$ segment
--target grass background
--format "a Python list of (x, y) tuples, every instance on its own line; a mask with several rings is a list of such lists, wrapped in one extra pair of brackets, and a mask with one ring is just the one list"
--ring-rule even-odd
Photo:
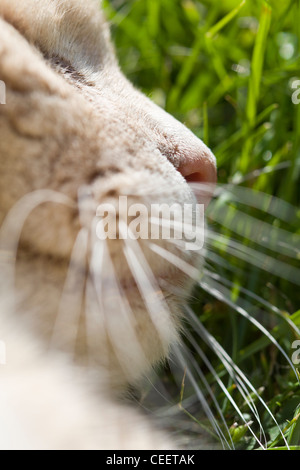
[[(112, 33), (121, 67), (130, 80), (157, 103), (183, 122), (211, 148), (217, 157), (220, 187), (232, 183), (240, 189), (236, 195), (244, 200), (244, 204), (225, 193), (214, 201), (208, 213), (208, 218), (213, 231), (219, 234), (211, 243), (210, 269), (227, 281), (227, 298), (237, 305), (246, 305), (247, 311), (271, 332), (290, 358), (292, 342), (300, 336), (286, 323), (287, 316), (299, 329), (300, 323), (300, 273), (299, 214), (300, 190), (300, 105), (292, 104), (293, 82), (300, 79), (300, 1), (256, 0), (104, 0), (104, 6), (112, 27)], [(230, 305), (199, 290), (194, 297), (193, 306), (203, 324), (243, 370), (271, 409), (286, 437), (285, 443), (269, 415), (256, 399), (266, 437), (266, 448), (283, 448), (300, 446), (300, 391), (295, 375), (276, 346)], [(237, 448), (258, 448), (257, 444), (209, 372), (200, 364), (219, 402)], [(247, 420), (253, 420), (243, 400), (236, 391), (234, 380), (227, 376), (219, 360), (204, 345), (204, 350)], [(227, 242), (233, 238), (246, 249), (255, 250), (237, 255)], [(259, 428), (253, 423), (253, 429), (259, 435)], [(247, 291), (257, 295), (254, 300)], [(241, 214), (247, 215), (248, 219), (241, 218)]]

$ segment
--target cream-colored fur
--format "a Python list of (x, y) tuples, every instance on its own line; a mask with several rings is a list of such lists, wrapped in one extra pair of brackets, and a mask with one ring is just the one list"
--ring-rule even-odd
[[(0, 0), (0, 79), (6, 84), (6, 105), (0, 105), (0, 232), (1, 323), (0, 338), (7, 345), (7, 364), (0, 367), (0, 448), (171, 448), (171, 442), (134, 410), (119, 403), (117, 396), (129, 383), (135, 384), (168, 354), (170, 344), (179, 341), (182, 296), (167, 295), (159, 283), (171, 281), (188, 295), (191, 285), (184, 273), (149, 250), (146, 242), (127, 246), (127, 253), (133, 250), (146, 270), (151, 267), (151, 273), (139, 290), (120, 241), (112, 240), (104, 250), (94, 236), (92, 221), (99, 203), (116, 201), (119, 195), (128, 195), (133, 202), (194, 203), (195, 199), (184, 177), (197, 172), (197, 181), (215, 182), (215, 160), (209, 149), (186, 128), (133, 88), (120, 71), (110, 42), (108, 29), (97, 2), (78, 0)], [(184, 261), (194, 264), (194, 257), (179, 252)]]

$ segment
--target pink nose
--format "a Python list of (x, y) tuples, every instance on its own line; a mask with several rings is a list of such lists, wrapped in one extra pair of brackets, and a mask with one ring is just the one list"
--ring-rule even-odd
[(204, 204), (206, 208), (212, 196), (217, 179), (217, 171), (215, 158), (211, 151), (199, 140), (194, 148), (191, 148), (182, 155), (178, 170), (191, 186), (195, 193), (199, 203)]
[(159, 135), (158, 148), (163, 155), (165, 155), (191, 186), (195, 193), (199, 204), (204, 204), (206, 208), (213, 194), (217, 178), (216, 160), (213, 154), (207, 146), (194, 134), (189, 129), (156, 105), (148, 100), (148, 107), (152, 109), (147, 117), (151, 116), (151, 120), (155, 122), (155, 129), (160, 128), (165, 132)]

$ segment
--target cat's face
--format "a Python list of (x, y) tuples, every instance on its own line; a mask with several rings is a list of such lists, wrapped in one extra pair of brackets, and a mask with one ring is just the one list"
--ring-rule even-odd
[[(109, 39), (108, 29), (95, 2), (65, 1), (47, 1), (41, 10), (38, 0), (0, 2), (0, 79), (6, 83), (6, 105), (0, 105), (0, 223), (23, 197), (31, 193), (30, 203), (37, 206), (26, 219), (22, 232), (17, 265), (17, 286), (24, 298), (21, 308), (32, 312), (37, 324), (46, 334), (47, 340), (58, 330), (60, 346), (75, 340), (78, 355), (85, 356), (84, 351), (93, 351), (94, 360), (107, 369), (112, 369), (119, 362), (128, 380), (135, 380), (147, 366), (166, 354), (169, 344), (177, 338), (179, 297), (165, 294), (163, 283), (172, 283), (188, 294), (190, 284), (182, 271), (150, 250), (147, 242), (112, 240), (103, 245), (96, 237), (94, 221), (97, 209), (103, 203), (117, 204), (120, 196), (127, 196), (131, 203), (143, 203), (148, 207), (155, 203), (195, 204), (195, 197), (187, 181), (214, 183), (216, 179), (215, 159), (209, 149), (186, 128), (132, 87), (119, 70)], [(83, 296), (61, 297), (66, 290), (65, 281), (74, 246), (78, 248), (73, 260), (76, 266), (72, 289)], [(192, 265), (194, 257), (163, 241), (155, 241), (159, 246)], [(21, 205), (10, 228), (11, 238), (27, 206)], [(76, 314), (63, 314), (62, 323), (57, 311), (74, 310), (74, 304), (78, 310)], [(78, 331), (70, 336), (69, 324)], [(207, 204), (208, 198), (204, 196), (199, 202)], [(120, 373), (110, 380), (118, 382)], [(132, 360), (128, 371), (125, 364)]]

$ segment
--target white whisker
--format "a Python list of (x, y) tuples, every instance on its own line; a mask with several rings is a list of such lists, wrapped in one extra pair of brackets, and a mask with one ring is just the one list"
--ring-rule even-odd
[[(224, 204), (224, 202), (230, 202), (234, 201), (245, 206), (257, 209), (264, 213), (266, 213), (288, 223), (291, 223), (297, 220), (297, 215), (298, 209), (287, 202), (272, 195), (248, 188), (232, 184), (224, 184), (222, 185), (218, 185), (215, 191), (216, 204)], [(214, 202), (209, 208), (208, 215), (214, 210)], [(193, 188), (197, 192), (197, 183)]]
[[(207, 380), (201, 370), (198, 364), (193, 357), (189, 353), (189, 357), (192, 359), (193, 365), (202, 382), (205, 384), (205, 387), (209, 394), (228, 434), (232, 447), (233, 449), (234, 446), (230, 432), (228, 427), (223, 413), (216, 398), (214, 393), (211, 388)], [(189, 340), (190, 344), (193, 346), (204, 363), (216, 379), (218, 384), (230, 401), (233, 400), (223, 383), (217, 375), (216, 371), (215, 371), (210, 362), (197, 343), (189, 332), (185, 330), (184, 333), (185, 337)], [(230, 447), (228, 441), (224, 438), (226, 443)]]
[(217, 243), (218, 248), (240, 259), (261, 269), (279, 277), (280, 278), (285, 279), (295, 284), (300, 285), (300, 270), (295, 267), (277, 259), (275, 260), (270, 255), (263, 254), (232, 239), (223, 235), (215, 234), (211, 231), (207, 231), (206, 236), (207, 244), (213, 247)]
[[(188, 366), (190, 359), (185, 358), (185, 355), (190, 356), (182, 345), (181, 348), (175, 347), (173, 349), (175, 355), (182, 369), (186, 371), (186, 375), (191, 383), (201, 405), (203, 410), (207, 416), (212, 425), (215, 432), (224, 448), (224, 442), (228, 447), (228, 443), (220, 426), (213, 414), (210, 407), (207, 402), (203, 393), (201, 390), (190, 369)], [(203, 379), (203, 375), (198, 367), (199, 376)]]
[(280, 253), (286, 256), (294, 258), (298, 254), (300, 253), (300, 239), (299, 235), (287, 231), (276, 227), (273, 225), (257, 219), (235, 208), (216, 204), (213, 211), (210, 214), (210, 219), (217, 222), (223, 226), (221, 227), (227, 227), (232, 231), (250, 241), (265, 247), (279, 254)]
[[(103, 315), (103, 325), (108, 336), (108, 339), (127, 379), (130, 381), (135, 374), (135, 370), (141, 363), (144, 369), (150, 369), (150, 365), (146, 357), (141, 344), (137, 336), (135, 325), (136, 321), (133, 313), (118, 281), (108, 249), (107, 245), (105, 241), (96, 241), (91, 258), (90, 268), (93, 281), (93, 285), (97, 296), (97, 301), (100, 308), (99, 315)], [(95, 333), (91, 332), (92, 337)], [(123, 340), (126, 336), (126, 341)]]
[[(259, 415), (246, 383), (244, 379), (244, 374), (240, 373), (238, 369), (232, 366), (233, 362), (228, 362), (222, 353), (218, 352), (223, 350), (220, 345), (215, 340), (214, 345), (208, 336), (205, 335), (206, 331), (203, 326), (201, 338), (205, 340), (206, 344), (215, 352), (221, 361), (237, 388), (237, 389), (245, 401), (255, 417), (259, 426), (261, 434), (263, 435), (266, 441), (263, 428), (260, 420)], [(207, 366), (228, 400), (229, 400), (232, 405), (242, 420), (258, 443), (263, 446), (260, 441), (256, 437), (247, 420), (245, 419), (243, 414), (223, 383), (220, 379), (216, 371), (205, 361)], [(199, 355), (202, 356), (200, 348), (193, 339), (192, 343)], [(257, 395), (256, 390), (252, 387), (253, 394)], [(198, 332), (199, 334), (200, 329), (199, 327)]]
[(50, 190), (37, 190), (25, 196), (16, 203), (5, 217), (0, 229), (0, 265), (1, 285), (4, 295), (11, 291), (10, 302), (15, 302), (14, 286), (15, 282), (15, 267), (18, 248), (23, 228), (27, 219), (30, 215), (32, 211), (42, 204), (48, 203), (59, 204), (74, 208), (75, 204), (70, 198), (60, 193)]
[(149, 243), (149, 248), (154, 252), (175, 266), (180, 270), (190, 277), (190, 278), (198, 281), (201, 276), (199, 269), (195, 268), (180, 258), (176, 255), (158, 245), (153, 243)]
[[(244, 383), (245, 383), (267, 411), (274, 422), (278, 428), (281, 435), (288, 448), (288, 444), (275, 417), (267, 405), (255, 389), (251, 383), (237, 365), (234, 363), (230, 357), (222, 347), (216, 340), (205, 328), (202, 323), (198, 321), (193, 311), (187, 306), (186, 311), (194, 327), (194, 331), (198, 333), (203, 340), (209, 345), (218, 356), (230, 374), (232, 369), (233, 369), (237, 375), (235, 377), (239, 376)], [(226, 367), (226, 363), (230, 367), (228, 368)], [(254, 436), (258, 443), (257, 437)], [(248, 398), (246, 401), (249, 404)]]
[(68, 352), (74, 354), (79, 325), (85, 286), (87, 253), (88, 249), (88, 241), (89, 235), (87, 229), (83, 228), (79, 233), (76, 239), (71, 256), (67, 275), (56, 317), (52, 332), (50, 343), (50, 348), (68, 348)]
[(210, 278), (209, 282), (200, 281), (199, 283), (200, 287), (213, 296), (217, 299), (225, 303), (235, 311), (245, 318), (250, 322), (269, 339), (270, 342), (274, 344), (284, 357), (293, 371), (297, 379), (297, 382), (300, 382), (297, 372), (292, 362), (289, 357), (273, 336), (268, 332), (266, 328), (262, 325), (254, 318), (250, 316), (246, 310), (230, 300), (230, 291), (220, 284)]
[(225, 258), (218, 255), (217, 255), (213, 249), (206, 246), (205, 249), (205, 261), (207, 265), (208, 263), (207, 259), (208, 260), (210, 261), (210, 265), (214, 268), (219, 267), (223, 268), (230, 272), (235, 274), (237, 276), (242, 276), (244, 273), (243, 269), (240, 268), (232, 264), (226, 259)]
[(247, 296), (255, 300), (268, 309), (272, 311), (275, 315), (279, 316), (282, 320), (286, 322), (295, 333), (299, 335), (299, 330), (295, 324), (295, 323), (290, 320), (288, 316), (283, 314), (283, 312), (269, 302), (264, 299), (260, 296), (245, 288), (226, 279), (215, 273), (212, 273), (206, 269), (203, 270), (204, 274), (209, 277), (219, 282), (232, 288), (235, 287)]
[(153, 324), (163, 347), (165, 349), (164, 344), (169, 344), (174, 341), (174, 330), (172, 320), (172, 316), (164, 296), (148, 263), (142, 250), (139, 245), (138, 241), (134, 240), (132, 234), (130, 238), (126, 238), (125, 234), (128, 229), (124, 222), (120, 221), (120, 231), (123, 235), (124, 243), (124, 253), (141, 295), (149, 313)]

